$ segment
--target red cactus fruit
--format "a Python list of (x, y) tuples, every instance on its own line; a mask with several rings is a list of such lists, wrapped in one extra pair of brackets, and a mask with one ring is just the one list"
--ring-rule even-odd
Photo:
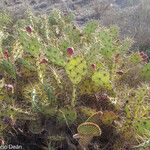
[(142, 51), (139, 53), (141, 57), (142, 56), (146, 54)]
[(70, 47), (68, 48), (67, 49), (67, 54), (70, 58), (74, 53), (74, 48)]
[(4, 145), (5, 143), (3, 139), (0, 139), (0, 145)]
[(91, 68), (94, 70), (96, 70), (96, 64), (91, 64)]
[(148, 62), (148, 58), (147, 54), (146, 54), (142, 51), (138, 54), (141, 56), (142, 60), (143, 63), (147, 63)]
[(32, 27), (31, 26), (27, 26), (26, 29), (26, 30), (30, 35), (32, 32)]
[(48, 63), (48, 59), (44, 58), (42, 59), (41, 59), (39, 64), (44, 64)]
[(8, 49), (5, 49), (3, 53), (4, 55), (4, 57), (7, 61), (9, 57), (9, 53)]

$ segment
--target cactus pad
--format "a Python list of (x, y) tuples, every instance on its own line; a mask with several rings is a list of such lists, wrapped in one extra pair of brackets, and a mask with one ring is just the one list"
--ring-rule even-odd
[(93, 137), (96, 136), (100, 136), (101, 135), (101, 131), (100, 127), (96, 124), (91, 122), (87, 122), (80, 124), (77, 129), (77, 130), (80, 135), (93, 136)]
[(92, 79), (96, 84), (98, 86), (102, 86), (108, 89), (112, 89), (112, 87), (110, 79), (110, 75), (107, 71), (101, 70), (102, 71), (95, 72), (92, 77)]
[(96, 112), (96, 110), (89, 107), (81, 106), (79, 109), (80, 112), (82, 112), (80, 113), (86, 117), (86, 118), (91, 116), (95, 114)]
[(75, 85), (79, 83), (86, 74), (87, 72), (87, 67), (86, 62), (83, 58), (78, 56), (79, 57), (72, 58), (66, 65), (66, 71), (69, 77), (73, 84), (75, 84)]
[(142, 77), (146, 80), (150, 80), (150, 63), (146, 63), (148, 64), (145, 64), (141, 71), (141, 73)]
[(103, 124), (108, 125), (112, 124), (115, 119), (117, 119), (117, 116), (114, 112), (110, 111), (106, 111), (102, 113), (104, 114), (101, 116), (101, 119)]
[(54, 47), (51, 47), (47, 49), (46, 53), (47, 57), (49, 60), (50, 61), (55, 64), (60, 66), (64, 66), (65, 64), (65, 62), (62, 56), (64, 55), (60, 52), (60, 50)]
[(65, 107), (61, 109), (60, 109), (58, 113), (57, 119), (60, 124), (66, 124), (70, 125), (77, 119), (77, 115), (76, 110), (71, 108), (72, 107)]
[(90, 22), (88, 22), (85, 27), (83, 31), (83, 33), (84, 33), (89, 36), (96, 31), (96, 29), (98, 26), (98, 22), (94, 21)]
[(129, 59), (131, 62), (136, 64), (141, 62), (142, 60), (140, 55), (138, 54), (140, 53), (133, 53), (129, 58)]
[(1, 65), (1, 66), (3, 69), (4, 70), (13, 78), (15, 79), (16, 77), (16, 71), (14, 66), (10, 61), (4, 60), (3, 60), (0, 65)]
[(105, 57), (110, 58), (116, 49), (115, 48), (113, 44), (113, 42), (112, 37), (111, 37), (109, 32), (107, 30), (103, 30), (105, 31), (100, 32), (100, 36), (99, 34), (101, 42), (103, 46), (102, 46), (101, 50), (101, 54)]
[(91, 94), (98, 91), (99, 87), (97, 86), (96, 86), (95, 82), (91, 80), (91, 78), (87, 79), (86, 79), (80, 84), (79, 88), (79, 92), (82, 94)]
[(87, 122), (99, 123), (103, 114), (101, 111), (99, 111), (95, 113), (89, 117), (86, 121)]
[(142, 135), (146, 135), (147, 132), (150, 132), (150, 120), (147, 119), (143, 120), (145, 119), (141, 120), (138, 122), (134, 124), (138, 133)]
[(32, 37), (28, 36), (25, 32), (20, 31), (20, 36), (19, 34), (20, 38), (20, 41), (19, 41), (22, 45), (24, 50), (28, 52), (33, 56), (39, 57), (38, 56), (41, 48), (40, 43), (36, 37)]

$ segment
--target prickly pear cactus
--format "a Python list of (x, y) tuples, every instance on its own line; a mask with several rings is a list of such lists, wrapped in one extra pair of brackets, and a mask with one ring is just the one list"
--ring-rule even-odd
[(103, 112), (99, 111), (95, 113), (89, 117), (86, 121), (87, 122), (92, 122), (97, 124), (100, 123), (102, 115), (103, 115)]
[(93, 74), (92, 79), (95, 83), (97, 86), (101, 86), (108, 89), (112, 89), (111, 81), (110, 80), (110, 76), (109, 72), (108, 72), (104, 70), (100, 70), (102, 71), (98, 71)]
[(17, 70), (19, 74), (23, 77), (27, 78), (35, 76), (34, 77), (38, 76), (36, 74), (36, 72), (37, 74), (36, 69), (33, 64), (29, 61), (28, 60), (19, 58), (18, 60), (17, 58), (16, 65), (18, 65), (18, 69), (17, 67), (18, 70)]
[(110, 35), (111, 37), (116, 40), (117, 38), (118, 40), (119, 34), (119, 28), (116, 26), (112, 25), (112, 27), (111, 25), (109, 29)]
[(94, 136), (99, 136), (101, 135), (101, 131), (100, 127), (96, 124), (91, 122), (86, 122), (81, 124), (80, 124), (77, 129), (79, 137), (79, 144), (80, 144), (82, 148), (86, 149), (88, 146), (88, 145)]
[(116, 118), (117, 120), (117, 116), (114, 112), (110, 111), (106, 111), (102, 113), (104, 114), (101, 116), (102, 123), (106, 125), (111, 125)]
[(77, 115), (76, 110), (70, 107), (65, 107), (61, 109), (60, 108), (57, 116), (58, 123), (64, 125), (65, 124), (69, 125), (73, 124), (76, 119), (77, 119)]
[(67, 63), (65, 68), (68, 75), (73, 84), (76, 85), (79, 83), (86, 74), (87, 72), (87, 67), (86, 62), (82, 57), (78, 56), (73, 58)]
[(96, 112), (96, 110), (89, 107), (81, 106), (79, 109), (79, 111), (81, 114), (82, 115), (86, 117), (86, 118), (91, 116), (95, 114)]
[(35, 35), (35, 38), (34, 36), (30, 36), (26, 34), (26, 32), (19, 31), (19, 38), (20, 36), (19, 40), (21, 41), (19, 41), (22, 45), (23, 50), (30, 53), (33, 57), (34, 56), (38, 57), (40, 52), (41, 47), (40, 43)]
[(6, 60), (2, 60), (2, 62), (0, 64), (4, 71), (10, 75), (11, 77), (15, 79), (16, 77), (16, 71), (14, 66), (11, 62)]
[(133, 53), (129, 58), (129, 59), (132, 63), (137, 64), (141, 62), (142, 60), (140, 55), (138, 54), (140, 53)]
[(83, 33), (87, 36), (89, 37), (90, 36), (95, 32), (98, 26), (98, 22), (96, 21), (91, 21), (93, 22), (88, 22), (83, 30)]
[(146, 80), (150, 81), (150, 63), (146, 63), (148, 64), (145, 64), (141, 71), (141, 76)]
[(149, 136), (148, 132), (150, 132), (150, 120), (146, 119), (142, 119), (144, 120), (141, 120), (135, 123), (134, 125), (137, 131), (140, 135), (146, 135), (148, 137)]
[(65, 60), (63, 58), (63, 53), (58, 49), (54, 47), (51, 47), (47, 49), (46, 53), (47, 57), (49, 60), (50, 61), (55, 64), (60, 66), (64, 66), (65, 64)]
[(81, 83), (79, 86), (79, 88), (78, 88), (81, 95), (84, 94), (91, 94), (96, 92), (100, 89), (99, 88), (91, 78), (87, 78), (89, 79), (86, 79), (82, 82)]
[(84, 135), (91, 136), (92, 134), (93, 138), (95, 136), (100, 136), (101, 135), (101, 131), (100, 127), (96, 124), (91, 122), (87, 122), (80, 124), (77, 129), (77, 130), (80, 135)]
[(104, 30), (99, 33), (101, 34), (99, 34), (102, 45), (101, 52), (102, 55), (107, 58), (111, 58), (112, 54), (116, 51), (116, 49), (113, 43), (113, 39), (110, 35), (109, 30)]

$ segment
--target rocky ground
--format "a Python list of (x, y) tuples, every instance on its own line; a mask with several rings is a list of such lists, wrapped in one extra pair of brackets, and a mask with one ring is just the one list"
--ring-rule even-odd
[(12, 13), (13, 14), (19, 17), (23, 16), (25, 10), (30, 9), (37, 14), (40, 14), (49, 13), (52, 9), (57, 8), (63, 11), (73, 12), (76, 16), (76, 21), (80, 26), (89, 20), (94, 19), (99, 20), (101, 24), (109, 26), (110, 24), (114, 24), (119, 26), (122, 34), (124, 36), (130, 36), (130, 37), (135, 39), (137, 48), (138, 47), (142, 44), (144, 48), (146, 48), (150, 46), (150, 12), (150, 1), (148, 0), (1, 0), (0, 3), (0, 9), (6, 9), (7, 11), (11, 11)]

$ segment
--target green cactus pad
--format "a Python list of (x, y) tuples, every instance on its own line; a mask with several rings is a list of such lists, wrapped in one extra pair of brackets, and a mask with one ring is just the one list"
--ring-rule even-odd
[(3, 60), (0, 65), (1, 65), (1, 66), (3, 69), (4, 70), (13, 78), (15, 79), (16, 77), (16, 71), (14, 66), (10, 61), (4, 60)]
[(112, 89), (111, 81), (110, 80), (110, 76), (109, 72), (102, 70), (100, 71), (98, 71), (93, 74), (92, 79), (95, 83), (97, 86), (102, 86), (108, 89)]
[(8, 37), (2, 40), (2, 47), (3, 49), (8, 48), (10, 50), (12, 50), (14, 42), (15, 42), (15, 38), (13, 36), (9, 35)]
[(103, 124), (108, 125), (112, 124), (115, 119), (117, 119), (117, 116), (114, 112), (110, 111), (106, 111), (102, 113), (104, 114), (101, 116), (101, 119)]
[(99, 111), (95, 113), (89, 117), (86, 121), (87, 122), (99, 123), (103, 114), (101, 111)]
[(63, 55), (60, 50), (54, 47), (49, 47), (46, 52), (47, 57), (49, 60), (50, 61), (55, 64), (60, 66), (64, 66), (65, 64), (65, 62), (62, 56), (63, 56)]
[(95, 83), (95, 82), (91, 80), (91, 78), (87, 79), (85, 79), (79, 86), (79, 91), (81, 95), (84, 94), (91, 94), (97, 92), (99, 89), (98, 85), (97, 87)]
[(70, 14), (64, 14), (62, 17), (66, 23), (72, 23), (72, 20), (73, 22), (75, 17), (73, 13), (68, 13)]
[(96, 31), (96, 29), (98, 26), (98, 22), (96, 21), (91, 21), (93, 22), (88, 22), (85, 27), (83, 31), (83, 33), (89, 36)]
[(116, 49), (115, 48), (113, 44), (113, 42), (112, 37), (111, 37), (109, 32), (106, 30), (107, 31), (103, 30), (105, 31), (100, 32), (100, 36), (99, 34), (101, 41), (102, 44), (101, 53), (104, 57), (111, 58), (112, 55)]
[(48, 19), (49, 23), (49, 25), (54, 26), (55, 25), (59, 25), (61, 20), (61, 14), (59, 10), (54, 10), (50, 15)]
[(119, 34), (119, 28), (116, 26), (112, 26), (109, 28), (110, 36), (116, 39), (118, 38)]
[(81, 106), (79, 109), (79, 110), (81, 113), (82, 114), (86, 117), (86, 118), (91, 116), (95, 114), (96, 112), (96, 110), (89, 107)]
[(34, 134), (39, 134), (44, 130), (42, 124), (41, 120), (39, 119), (40, 120), (30, 121), (29, 128), (29, 130)]
[(150, 81), (150, 63), (146, 63), (148, 64), (145, 64), (141, 71), (141, 76), (146, 80)]
[(80, 124), (77, 129), (77, 130), (80, 135), (93, 136), (93, 137), (96, 136), (100, 136), (101, 135), (101, 131), (100, 127), (96, 124), (91, 122), (87, 122)]
[(67, 63), (65, 68), (68, 75), (73, 84), (75, 84), (75, 85), (79, 83), (86, 74), (87, 72), (87, 67), (86, 62), (83, 58), (78, 56), (78, 57), (73, 58)]
[(75, 44), (79, 44), (80, 42), (80, 30), (75, 26), (69, 26), (69, 25), (65, 27), (64, 31), (67, 36), (68, 40), (69, 40), (71, 45), (74, 46)]
[(34, 56), (38, 57), (40, 52), (41, 47), (40, 43), (37, 38), (38, 37), (31, 37), (27, 35), (27, 33), (20, 31), (20, 35), (19, 33), (20, 38), (18, 39), (21, 41), (19, 41), (22, 45), (24, 50), (28, 52), (33, 56)]
[(133, 53), (129, 58), (129, 59), (131, 62), (136, 64), (141, 62), (142, 60), (141, 55), (140, 57), (139, 53)]
[(70, 107), (65, 107), (61, 109), (60, 109), (57, 116), (57, 119), (60, 125), (61, 123), (63, 125), (64, 124), (68, 124), (69, 125), (73, 124), (73, 122), (77, 119), (77, 115), (76, 110)]
[(27, 60), (19, 58), (17, 61), (20, 65), (21, 63), (21, 67), (25, 67), (27, 69), (31, 71), (36, 71), (36, 67), (33, 66), (35, 65), (33, 65)]
[(144, 135), (148, 132), (150, 132), (150, 120), (146, 119), (142, 119), (144, 120), (141, 120), (133, 125), (135, 126), (138, 133), (142, 135)]

